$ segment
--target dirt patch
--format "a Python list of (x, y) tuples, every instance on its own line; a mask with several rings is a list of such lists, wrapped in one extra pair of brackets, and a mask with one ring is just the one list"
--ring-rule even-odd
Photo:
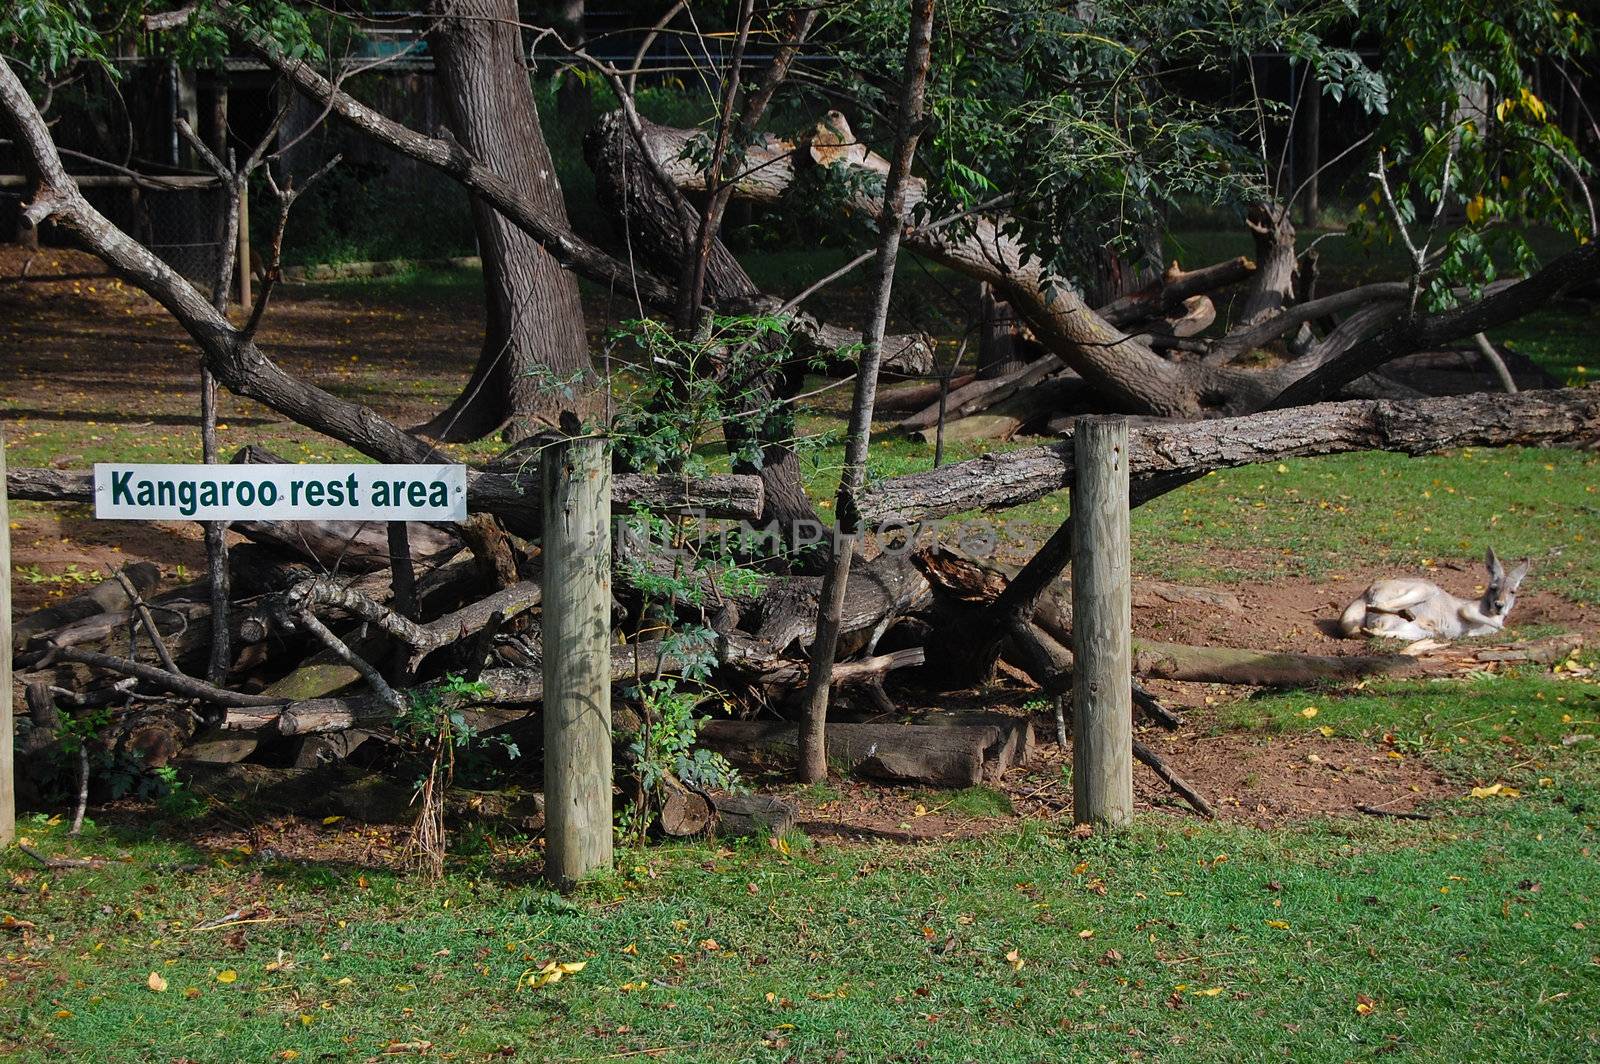
[[(1425, 762), (1367, 742), (1316, 734), (1270, 735), (1255, 733), (1212, 734), (1203, 721), (1195, 721), (1175, 734), (1148, 730), (1141, 735), (1178, 773), (1191, 781), (1216, 806), (1220, 819), (1266, 827), (1313, 817), (1370, 815), (1363, 808), (1395, 813), (1414, 811), (1420, 804), (1462, 792)], [(1012, 816), (970, 816), (950, 807), (963, 804), (956, 794), (885, 788), (858, 781), (834, 782), (822, 797), (805, 788), (780, 788), (775, 792), (800, 808), (799, 825), (810, 836), (864, 841), (878, 839), (912, 843), (968, 838), (1013, 826), (1020, 817), (1049, 820), (1071, 819), (1071, 786), (1064, 771), (1072, 753), (1054, 744), (1051, 725), (1035, 718), (1038, 743), (1027, 764), (1006, 774), (994, 788), (1012, 803)], [(1188, 818), (1197, 815), (1143, 765), (1134, 766), (1136, 806)]]
[(201, 578), (205, 571), (205, 552), (201, 527), (192, 523), (96, 521), (84, 508), (55, 507), (45, 516), (20, 518), (12, 523), (11, 532), (15, 571), (13, 582), (13, 608), (19, 617), (80, 592), (132, 561), (155, 561), (163, 572), (162, 588)]
[[(1135, 610), (1134, 627), (1137, 635), (1168, 642), (1291, 651), (1327, 655), (1355, 655), (1373, 653), (1367, 640), (1338, 638), (1336, 623), (1341, 612), (1376, 580), (1396, 573), (1374, 570), (1317, 583), (1286, 581), (1237, 583), (1225, 589), (1240, 601), (1237, 611), (1201, 601), (1165, 601), (1154, 595), (1135, 596), (1141, 607)], [(1575, 603), (1553, 592), (1533, 589), (1518, 598), (1507, 638), (1499, 641), (1510, 641), (1518, 629), (1548, 626), (1582, 634), (1590, 645), (1600, 638), (1600, 608)], [(1441, 561), (1437, 569), (1421, 575), (1462, 597), (1481, 593), (1481, 561)]]

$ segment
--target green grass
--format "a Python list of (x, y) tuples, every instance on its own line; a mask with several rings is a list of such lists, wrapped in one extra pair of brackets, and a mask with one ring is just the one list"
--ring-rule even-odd
[(973, 786), (954, 791), (928, 792), (917, 795), (915, 800), (929, 812), (943, 812), (951, 815), (975, 818), (995, 818), (1012, 816), (1015, 811), (1010, 799), (1005, 793), (992, 787), (982, 786)]
[[(1562, 739), (1600, 732), (1600, 687), (1525, 671), (1505, 675), (1487, 674), (1465, 680), (1371, 682), (1344, 692), (1298, 692), (1257, 697), (1225, 704), (1219, 709), (1215, 729), (1284, 732), (1323, 730), (1325, 734), (1381, 742), (1403, 756), (1424, 756), (1458, 778), (1487, 783), (1503, 776), (1522, 785), (1535, 785), (1559, 769), (1575, 784), (1591, 789), (1600, 783), (1600, 763), (1593, 755), (1594, 739), (1575, 740), (1571, 754)], [(1585, 649), (1571, 660), (1588, 669), (1600, 664), (1600, 653)]]
[[(536, 851), (523, 839), (468, 833), (438, 884), (356, 864), (284, 862), (220, 842), (208, 849), (175, 840), (186, 828), (132, 816), (69, 841), (59, 820), (25, 822), (21, 831), (41, 853), (123, 855), (101, 869), (44, 870), (13, 850), (0, 859), (13, 887), (3, 911), (33, 928), (11, 927), (0, 1007), (0, 1038), (24, 1060), (63, 1055), (109, 1061), (363, 1060), (397, 1043), (429, 1042), (439, 1057), (593, 1060), (655, 1048), (674, 1061), (905, 1060), (930, 1061), (1104, 1059), (1139, 1054), (1155, 1060), (1344, 1060), (1388, 1054), (1421, 1061), (1583, 1059), (1600, 1043), (1600, 925), (1594, 871), (1600, 776), (1590, 739), (1564, 745), (1563, 737), (1596, 731), (1600, 692), (1590, 681), (1524, 672), (1513, 676), (1272, 696), (1226, 708), (1218, 726), (1271, 732), (1328, 727), (1336, 736), (1365, 737), (1454, 773), (1463, 795), (1475, 784), (1502, 783), (1496, 794), (1434, 803), (1432, 821), (1309, 821), (1268, 830), (1147, 816), (1124, 835), (1081, 838), (1036, 820), (981, 839), (928, 847), (790, 844), (669, 845), (622, 853), (617, 870), (567, 900), (529, 884)], [(357, 846), (388, 841), (344, 822), (317, 829)], [(551, 960), (585, 965), (555, 984), (526, 985)], [(995, 795), (978, 787), (940, 798), (992, 813)], [(254, 922), (207, 930), (202, 923), (238, 911)]]
[(1546, 369), (1562, 385), (1584, 385), (1600, 378), (1600, 363), (1593, 341), (1600, 323), (1600, 311), (1591, 303), (1574, 303), (1556, 308), (1547, 308), (1529, 315), (1496, 333), (1491, 338), (1525, 355)]

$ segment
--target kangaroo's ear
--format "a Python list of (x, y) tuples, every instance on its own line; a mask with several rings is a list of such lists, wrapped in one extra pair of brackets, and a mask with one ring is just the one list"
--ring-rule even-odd
[(1497, 580), (1503, 579), (1504, 575), (1504, 569), (1491, 546), (1486, 551), (1485, 564), (1492, 579)]
[(1511, 570), (1506, 580), (1506, 585), (1509, 590), (1515, 590), (1527, 575), (1531, 567), (1531, 559), (1526, 559)]

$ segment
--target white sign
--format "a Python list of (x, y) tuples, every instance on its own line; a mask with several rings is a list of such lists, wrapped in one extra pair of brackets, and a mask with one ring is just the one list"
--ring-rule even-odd
[(97, 463), (94, 468), (96, 518), (106, 519), (226, 521), (233, 520), (324, 520), (457, 521), (466, 519), (466, 470), (464, 465), (276, 464), (235, 465)]

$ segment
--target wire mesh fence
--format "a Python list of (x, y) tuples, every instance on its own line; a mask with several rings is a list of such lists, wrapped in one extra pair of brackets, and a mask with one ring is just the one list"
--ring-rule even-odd
[(84, 190), (91, 202), (120, 228), (136, 238), (181, 275), (198, 284), (208, 285), (215, 280), (221, 261), (227, 199), (217, 182), (201, 183), (197, 181), (178, 187), (108, 187)]
[[(215, 279), (221, 262), (227, 198), (219, 183), (210, 177), (139, 178), (123, 175), (84, 175), (77, 179), (89, 202), (119, 228), (143, 244), (184, 277), (207, 289)], [(24, 182), (20, 179), (0, 181), (0, 241), (20, 234), (21, 205), (30, 197)], [(50, 243), (62, 242), (46, 227), (39, 235)]]

